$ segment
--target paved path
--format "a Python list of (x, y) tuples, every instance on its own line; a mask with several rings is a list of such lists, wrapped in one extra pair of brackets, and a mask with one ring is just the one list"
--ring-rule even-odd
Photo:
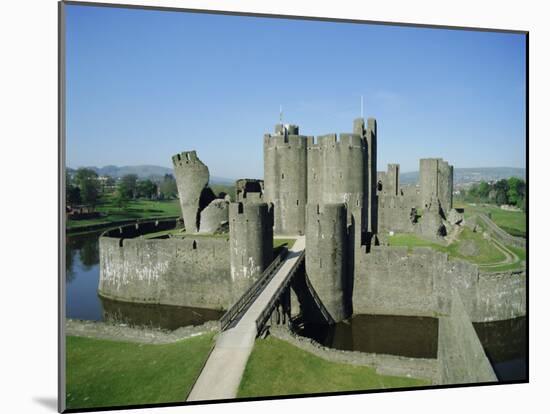
[(297, 238), (293, 246), (289, 251), (284, 262), (272, 279), (248, 309), (236, 326), (224, 332), (219, 335), (214, 348), (186, 401), (194, 401), (235, 398), (248, 359), (252, 351), (257, 333), (255, 322), (298, 259), (301, 253), (305, 248), (305, 237), (301, 236)]

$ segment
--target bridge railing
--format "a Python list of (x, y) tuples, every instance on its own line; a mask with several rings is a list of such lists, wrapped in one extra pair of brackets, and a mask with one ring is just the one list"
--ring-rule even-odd
[(322, 302), (313, 286), (312, 285), (307, 275), (307, 273), (304, 278), (305, 278), (305, 283), (310, 292), (312, 297), (314, 301), (321, 313), (327, 324), (332, 324), (335, 322), (334, 320)]
[(258, 280), (251, 285), (243, 295), (228, 310), (219, 320), (221, 332), (222, 331), (226, 330), (232, 323), (235, 319), (237, 319), (250, 303), (265, 287), (271, 280), (287, 255), (289, 250), (285, 247), (283, 247), (280, 253), (264, 271)]
[(266, 323), (274, 309), (275, 305), (282, 293), (288, 286), (298, 268), (302, 263), (305, 257), (305, 250), (300, 253), (298, 258), (291, 269), (288, 273), (283, 281), (270, 299), (268, 303), (264, 309), (256, 320), (256, 327), (258, 336), (261, 334)]

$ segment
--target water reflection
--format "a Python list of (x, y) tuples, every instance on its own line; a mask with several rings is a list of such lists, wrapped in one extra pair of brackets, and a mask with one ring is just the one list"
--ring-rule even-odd
[(99, 281), (99, 246), (98, 239), (102, 231), (67, 236), (66, 251), (66, 318), (101, 321), (102, 320), (123, 323), (133, 326), (144, 326), (172, 330), (182, 326), (193, 325), (199, 325), (207, 321), (219, 319), (223, 313), (222, 311), (186, 307), (130, 303), (115, 301), (100, 297), (97, 292)]
[(127, 302), (115, 301), (104, 298), (100, 298), (103, 308), (103, 320), (108, 321), (127, 324), (131, 326), (145, 326), (156, 327), (168, 330), (173, 330), (183, 326), (194, 325), (200, 325), (211, 320), (217, 320), (223, 315), (222, 311), (216, 310), (197, 308), (163, 305), (139, 304)]
[(395, 355), (420, 358), (437, 358), (438, 320), (434, 318), (424, 317), (393, 316), (381, 315), (355, 315), (348, 321), (344, 321), (331, 326), (325, 325), (306, 324), (298, 330), (299, 334), (313, 339), (325, 346), (338, 349), (374, 353)]
[(527, 380), (527, 343), (526, 320), (525, 316), (514, 319), (484, 323), (474, 323), (474, 327), (497, 376), (500, 381)]

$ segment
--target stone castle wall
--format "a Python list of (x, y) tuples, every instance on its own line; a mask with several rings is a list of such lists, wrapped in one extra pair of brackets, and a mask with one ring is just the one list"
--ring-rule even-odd
[(497, 378), (489, 361), (457, 291), (453, 289), (451, 295), (451, 306), (448, 316), (439, 317), (438, 342), (438, 360), (440, 367), (441, 384), (457, 384), (487, 382), (496, 382)]
[(429, 248), (416, 248), (409, 254), (406, 247), (391, 247), (373, 246), (370, 253), (356, 257), (356, 268), (353, 292), (353, 312), (367, 314), (434, 316), (449, 313), (451, 308), (451, 290), (456, 289), (472, 322), (483, 322), (508, 319), (525, 315), (525, 274), (521, 272), (487, 273), (480, 273), (477, 266), (462, 260), (449, 260), (446, 254), (434, 251)]
[(196, 307), (217, 309), (226, 308), (231, 304), (234, 296), (243, 293), (235, 291), (230, 275), (229, 241), (222, 238), (184, 238), (153, 239), (133, 238), (123, 239), (116, 237), (101, 236), (99, 240), (100, 258), (100, 276), (99, 293), (109, 298), (124, 301)]

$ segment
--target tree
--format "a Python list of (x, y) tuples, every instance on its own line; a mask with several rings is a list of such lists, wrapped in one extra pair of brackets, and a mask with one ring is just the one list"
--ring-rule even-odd
[(119, 186), (119, 190), (126, 191), (125, 196), (132, 199), (136, 198), (137, 192), (137, 184), (138, 176), (135, 174), (127, 174), (122, 177)]
[(97, 203), (99, 199), (99, 195), (100, 185), (98, 180), (98, 176), (96, 172), (90, 169), (86, 168), (79, 168), (75, 174), (74, 181), (79, 188), (80, 192), (81, 199), (84, 204), (88, 204), (94, 207)]
[(487, 200), (490, 190), (491, 189), (489, 184), (487, 182), (483, 181), (482, 180), (479, 184), (478, 189), (478, 195), (481, 200)]
[(71, 206), (81, 204), (80, 190), (75, 184), (74, 186), (73, 180), (69, 173), (66, 173), (66, 204)]
[(508, 198), (507, 194), (509, 189), (508, 181), (504, 179), (501, 179), (495, 183), (494, 188), (496, 192), (495, 200), (498, 205), (508, 204)]
[(177, 187), (175, 179), (172, 174), (165, 174), (164, 178), (160, 185), (160, 191), (161, 195), (165, 198), (172, 198), (176, 196), (177, 194)]
[(157, 185), (150, 180), (148, 179), (138, 182), (137, 187), (137, 193), (139, 197), (142, 197), (150, 199), (157, 193)]
[(124, 188), (124, 183), (120, 182), (113, 198), (113, 204), (117, 207), (126, 210), (128, 206), (130, 198), (128, 196), (128, 190)]
[(518, 206), (525, 197), (525, 187), (526, 189), (525, 181), (516, 177), (512, 177), (508, 179), (508, 188), (507, 195), (509, 203)]

